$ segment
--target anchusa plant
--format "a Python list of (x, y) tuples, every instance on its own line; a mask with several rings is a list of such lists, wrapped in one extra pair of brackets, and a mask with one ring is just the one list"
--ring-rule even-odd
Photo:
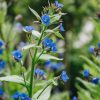
[[(58, 38), (64, 39), (60, 32), (64, 32), (65, 30), (63, 26), (63, 22), (61, 18), (66, 13), (62, 13), (63, 4), (62, 4), (57, 1), (56, 0), (53, 4), (49, 2), (49, 6), (48, 7), (44, 7), (41, 16), (35, 11), (30, 7), (29, 8), (31, 12), (35, 15), (37, 19), (34, 23), (35, 25), (35, 22), (39, 22), (40, 31), (38, 31), (31, 25), (27, 25), (23, 27), (24, 34), (26, 35), (27, 40), (27, 44), (23, 45), (21, 45), (21, 47), (14, 50), (11, 51), (13, 52), (9, 55), (11, 56), (15, 59), (12, 59), (13, 62), (9, 62), (9, 66), (13, 66), (13, 68), (9, 69), (11, 70), (9, 77), (8, 75), (4, 77), (0, 77), (0, 80), (5, 81), (17, 83), (21, 85), (22, 85), (22, 91), (18, 92), (16, 92), (10, 97), (14, 100), (37, 100), (43, 98), (42, 95), (43, 93), (44, 98), (49, 99), (48, 95), (47, 97), (47, 92), (48, 93), (50, 94), (52, 87), (52, 86), (57, 85), (58, 80), (60, 80), (65, 83), (66, 82), (70, 79), (69, 78), (66, 71), (64, 69), (61, 73), (61, 74), (55, 77), (48, 77), (49, 71), (47, 70), (43, 70), (49, 67), (50, 69), (57, 70), (64, 66), (64, 64), (62, 62), (63, 59), (54, 56), (57, 55), (59, 53), (59, 49), (57, 45)], [(0, 61), (0, 69), (4, 68), (6, 64), (1, 58)], [(3, 52), (2, 47), (5, 43), (1, 40), (0, 41), (0, 54), (4, 53)], [(14, 65), (18, 66), (17, 67), (18, 73), (16, 76), (13, 72), (12, 74), (12, 70), (17, 70), (15, 69), (17, 68), (14, 69)], [(28, 57), (29, 55), (30, 60), (28, 61), (32, 64), (27, 65), (25, 61), (25, 57)], [(43, 62), (45, 67), (39, 65), (40, 62)], [(21, 28), (22, 29), (22, 25), (19, 25)], [(44, 94), (46, 90), (46, 94)], [(8, 48), (8, 44), (7, 43), (7, 46)], [(24, 55), (26, 54), (27, 56)]]

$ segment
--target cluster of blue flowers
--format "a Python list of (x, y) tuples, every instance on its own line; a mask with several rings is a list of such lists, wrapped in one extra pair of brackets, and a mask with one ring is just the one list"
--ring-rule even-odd
[(51, 60), (47, 60), (45, 63), (45, 68), (50, 68), (54, 70), (58, 70), (65, 65), (61, 62), (52, 62)]
[(42, 77), (44, 80), (45, 76), (46, 76), (44, 71), (38, 68), (36, 68), (35, 71), (34, 71), (36, 76), (38, 77)]
[(23, 93), (19, 94), (21, 93), (17, 92), (14, 94), (13, 94), (12, 98), (15, 100), (31, 100), (28, 96), (27, 94)]
[(91, 81), (90, 75), (91, 75), (88, 69), (86, 69), (83, 71), (83, 75), (84, 77), (89, 79), (92, 83), (97, 84), (99, 83), (100, 79), (100, 78), (96, 77), (92, 78), (92, 79)]
[(22, 52), (19, 50), (14, 50), (16, 51), (12, 51), (14, 52), (12, 53), (15, 60), (19, 62), (19, 60), (20, 62), (23, 56)]
[(42, 43), (43, 44), (43, 48), (44, 48), (49, 51), (56, 52), (57, 51), (57, 47), (56, 43), (54, 43), (52, 39), (46, 38), (45, 38)]

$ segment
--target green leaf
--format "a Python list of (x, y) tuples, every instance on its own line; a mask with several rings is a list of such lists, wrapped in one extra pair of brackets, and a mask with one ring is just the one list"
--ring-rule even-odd
[(55, 31), (55, 35), (62, 39), (65, 39), (63, 37), (59, 32), (58, 30), (56, 33)]
[(0, 24), (3, 24), (4, 21), (6, 16), (7, 10), (7, 3), (5, 2), (0, 2), (0, 9), (1, 7), (0, 12)]
[(42, 34), (37, 31), (33, 30), (32, 33), (32, 35), (38, 38), (40, 38), (41, 35)]
[(62, 39), (64, 39), (63, 36), (58, 32), (60, 31), (54, 31), (49, 29), (44, 32), (49, 33), (53, 33), (58, 37)]
[(88, 65), (89, 66), (87, 66), (91, 73), (91, 74), (95, 75), (93, 74), (98, 75), (99, 75), (100, 71), (100, 70), (99, 66), (92, 61), (86, 57), (84, 56), (79, 56), (84, 60), (85, 60)]
[[(39, 59), (46, 60), (51, 60), (49, 59), (56, 60), (64, 60), (59, 58), (58, 58), (54, 56), (47, 54), (42, 54)], [(37, 56), (39, 55), (38, 53)]]
[[(49, 86), (44, 90), (44, 88), (38, 91), (37, 93), (33, 95), (32, 100), (48, 100), (50, 97), (52, 86)], [(43, 93), (40, 95), (41, 92)], [(38, 96), (40, 97), (37, 99)], [(44, 90), (44, 91), (43, 90)], [(43, 92), (42, 91), (43, 91)], [(39, 95), (40, 95), (40, 96)]]
[(59, 14), (55, 14), (51, 19), (51, 24), (57, 21), (61, 18), (61, 15)]
[(41, 20), (41, 18), (37, 12), (31, 8), (29, 6), (30, 11), (35, 15), (38, 20)]
[(79, 91), (78, 92), (80, 100), (93, 100), (93, 98), (91, 96), (90, 92), (89, 92), (86, 90), (82, 88), (78, 85), (75, 86), (77, 87)]
[(22, 50), (26, 50), (32, 48), (42, 48), (39, 46), (34, 45), (36, 44), (30, 44), (28, 45), (27, 45), (23, 47), (22, 46)]
[[(12, 76), (8, 76), (0, 77), (0, 81), (3, 81), (16, 83), (23, 85), (26, 85), (24, 83), (24, 79), (22, 77), (15, 75), (10, 75)], [(28, 81), (27, 83), (26, 81), (27, 85), (29, 85)]]

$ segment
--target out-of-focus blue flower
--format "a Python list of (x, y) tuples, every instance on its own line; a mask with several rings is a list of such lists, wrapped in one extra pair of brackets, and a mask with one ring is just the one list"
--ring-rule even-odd
[(63, 66), (65, 65), (61, 62), (51, 62), (51, 60), (47, 60), (44, 65), (45, 65), (45, 68), (50, 68), (54, 70), (58, 70)]
[(56, 52), (57, 50), (57, 45), (51, 40), (53, 39), (46, 38), (42, 43), (44, 48), (48, 48), (46, 49), (53, 51), (51, 52)]
[(96, 47), (92, 46), (90, 48), (89, 46), (89, 50), (92, 54), (94, 52), (94, 48)]
[(97, 84), (98, 84), (100, 79), (97, 77), (96, 77), (92, 79), (92, 83)]
[(19, 50), (14, 50), (16, 51), (12, 51), (14, 52), (12, 53), (15, 59), (15, 60), (20, 61), (21, 60), (23, 56), (21, 51)]
[(73, 95), (72, 100), (78, 100), (76, 96), (74, 96)]
[(21, 32), (23, 28), (22, 24), (18, 22), (18, 23), (15, 24), (16, 31)]
[(56, 52), (57, 51), (57, 47), (56, 43), (52, 43), (51, 46), (51, 51)]
[(0, 55), (2, 55), (4, 50), (3, 48), (0, 48)]
[(60, 24), (60, 28), (59, 26), (60, 30), (60, 31), (64, 32), (65, 30), (61, 22)]
[(0, 40), (0, 48), (5, 44), (3, 40)]
[(57, 1), (55, 1), (55, 6), (58, 8), (63, 8), (61, 7), (65, 6)]
[(42, 14), (41, 20), (43, 24), (47, 26), (50, 25), (50, 18), (48, 14), (44, 14), (43, 16)]
[(4, 93), (4, 90), (0, 88), (0, 95), (1, 97)]
[(85, 69), (83, 72), (84, 77), (88, 77), (90, 75), (89, 70)]
[(35, 75), (43, 77), (45, 76), (45, 72), (42, 70), (38, 68), (36, 69), (35, 70)]
[(46, 62), (45, 60), (45, 66), (49, 66), (51, 64), (51, 60), (47, 60)]
[(24, 93), (20, 94), (20, 96), (21, 100), (30, 100), (30, 99), (27, 94)]
[(27, 32), (30, 32), (35, 29), (31, 26), (25, 26), (23, 29)]
[(6, 62), (4, 60), (0, 59), (0, 70), (4, 69), (6, 65)]
[(67, 74), (66, 75), (66, 71), (62, 71), (61, 75), (61, 79), (65, 82), (67, 82), (69, 78)]
[(100, 43), (99, 41), (98, 46), (100, 49)]
[(17, 93), (13, 94), (12, 98), (15, 100), (19, 100), (20, 96), (20, 93), (19, 92), (15, 92)]
[(57, 70), (60, 69), (63, 65), (63, 63), (59, 62), (55, 63), (53, 63), (52, 62), (51, 67), (53, 70)]

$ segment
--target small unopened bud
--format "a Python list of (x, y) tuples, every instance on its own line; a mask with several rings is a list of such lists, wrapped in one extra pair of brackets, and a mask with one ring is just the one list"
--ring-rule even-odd
[(24, 17), (20, 14), (16, 16), (15, 19), (17, 21), (21, 21), (23, 18)]

